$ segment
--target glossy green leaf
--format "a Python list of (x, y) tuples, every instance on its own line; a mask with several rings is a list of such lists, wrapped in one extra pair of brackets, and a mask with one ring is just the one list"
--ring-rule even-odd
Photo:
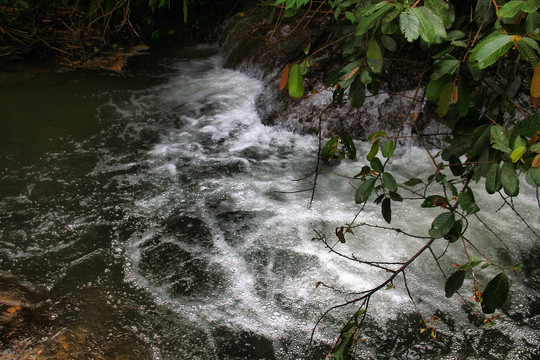
[(383, 62), (382, 53), (380, 48), (376, 40), (373, 37), (368, 43), (366, 55), (367, 59), (367, 63), (369, 67), (374, 74), (380, 73), (382, 70)]
[(299, 64), (295, 64), (290, 67), (289, 73), (288, 80), (289, 95), (294, 98), (298, 98), (302, 97), (304, 92), (303, 77), (301, 74), (301, 72)]
[(445, 287), (445, 296), (448, 298), (452, 297), (454, 293), (456, 293), (462, 286), (466, 275), (466, 271), (460, 270), (459, 270), (450, 275), (450, 277), (446, 280)]
[(429, 235), (435, 239), (444, 237), (451, 229), (455, 222), (455, 218), (454, 213), (450, 212), (445, 212), (436, 217), (432, 223), (431, 228), (429, 231)]
[(491, 36), (480, 42), (471, 52), (470, 58), (474, 61), (479, 69), (483, 69), (493, 64), (513, 46), (512, 36), (503, 33)]
[(391, 222), (391, 202), (390, 198), (386, 198), (382, 201), (381, 210), (382, 214), (385, 221), (390, 224)]
[(493, 278), (487, 285), (484, 291), (483, 295), (482, 306), (482, 310), (485, 314), (489, 314), (493, 313), (496, 309), (500, 309), (505, 303), (508, 297), (509, 293), (510, 285), (510, 281), (505, 273), (500, 273)]
[(382, 178), (383, 184), (386, 189), (391, 192), (395, 192), (397, 189), (398, 188), (397, 183), (395, 179), (390, 173), (386, 172), (384, 172), (382, 176)]
[(452, 243), (453, 243), (457, 241), (461, 238), (463, 227), (463, 222), (461, 219), (456, 221), (450, 230), (444, 237), (444, 238)]
[(376, 181), (374, 178), (368, 178), (362, 182), (356, 191), (355, 197), (355, 201), (357, 205), (363, 203), (368, 200), (369, 197), (373, 191)]
[(370, 165), (372, 169), (378, 173), (383, 173), (384, 171), (384, 167), (381, 161), (378, 157), (374, 157), (370, 162)]
[(379, 151), (381, 140), (379, 137), (378, 139), (376, 139), (374, 143), (373, 143), (369, 152), (366, 156), (366, 159), (371, 162), (372, 159), (376, 156)]
[(486, 176), (485, 186), (486, 190), (489, 194), (492, 194), (499, 191), (502, 187), (501, 178), (501, 172), (500, 168), (499, 163), (495, 163), (490, 166), (490, 167)]
[(387, 158), (391, 158), (393, 156), (394, 152), (394, 143), (393, 139), (388, 139), (382, 148), (382, 153), (383, 157)]
[(501, 184), (504, 189), (505, 193), (509, 196), (516, 197), (519, 193), (519, 179), (517, 174), (512, 164), (508, 163), (509, 162), (504, 162), (501, 169)]
[(467, 153), (467, 158), (471, 159), (481, 155), (481, 154), (485, 152), (486, 148), (489, 146), (489, 142), (491, 133), (490, 128), (487, 124), (482, 126), (478, 126), (473, 132), (471, 139), (471, 145), (469, 150)]

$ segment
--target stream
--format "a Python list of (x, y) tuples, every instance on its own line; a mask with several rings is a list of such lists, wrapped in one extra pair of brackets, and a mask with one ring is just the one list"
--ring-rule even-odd
[[(320, 316), (332, 306), (354, 298), (349, 292), (359, 292), (377, 286), (389, 276), (385, 271), (352, 262), (329, 252), (321, 243), (313, 240), (317, 232), (333, 239), (335, 228), (351, 221), (360, 207), (353, 202), (356, 183), (328, 172), (355, 176), (366, 162), (364, 156), (371, 144), (357, 142), (359, 160), (326, 165), (317, 185), (314, 201), (310, 207), (310, 180), (296, 181), (314, 172), (318, 138), (261, 124), (255, 104), (262, 87), (261, 81), (222, 67), (222, 58), (214, 46), (202, 46), (131, 58), (126, 78), (86, 72), (55, 72), (38, 66), (0, 72), (0, 356), (11, 359), (325, 359), (354, 306), (333, 310), (317, 325), (311, 345), (310, 336)], [(523, 262), (523, 271), (512, 279), (510, 297), (494, 327), (485, 327), (457, 295), (448, 300), (444, 295), (444, 279), (430, 254), (422, 255), (406, 274), (415, 302), (426, 318), (438, 317), (436, 340), (421, 331), (421, 321), (401, 281), (373, 296), (354, 359), (531, 359), (540, 357), (540, 240), (507, 208), (500, 209), (502, 199), (476, 190), (482, 218), (504, 241), (504, 245), (479, 223), (470, 224), (469, 238), (493, 260), (507, 266)], [(369, 260), (405, 261), (423, 246), (424, 240), (372, 228), (361, 228), (335, 249)], [(424, 236), (438, 212), (407, 201), (394, 205), (392, 226)], [(424, 149), (408, 146), (399, 148), (389, 167), (400, 183), (417, 174), (427, 177), (432, 169)], [(521, 195), (514, 204), (536, 233), (540, 233), (540, 214), (533, 189), (522, 181)], [(457, 242), (440, 261), (447, 274), (454, 264), (467, 262)], [(370, 202), (359, 216), (359, 221), (385, 226), (378, 206)], [(478, 273), (484, 284), (498, 272), (490, 267)], [(473, 294), (470, 277), (462, 288), (465, 301)], [(447, 242), (441, 238), (433, 248), (436, 254), (444, 252)]]

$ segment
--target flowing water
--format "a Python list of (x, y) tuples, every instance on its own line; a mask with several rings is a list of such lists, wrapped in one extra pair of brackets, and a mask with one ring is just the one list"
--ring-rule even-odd
[[(386, 279), (387, 274), (329, 253), (320, 242), (312, 241), (318, 231), (331, 238), (335, 228), (351, 221), (357, 209), (352, 181), (326, 173), (320, 177), (313, 206), (309, 206), (310, 192), (298, 192), (312, 185), (309, 181), (293, 181), (310, 174), (315, 167), (317, 138), (261, 125), (254, 103), (262, 85), (258, 80), (221, 67), (221, 58), (211, 46), (133, 59), (127, 79), (94, 74), (29, 71), (3, 74), (0, 86), (0, 295), (2, 356), (7, 358), (188, 359), (324, 359), (354, 306), (331, 312), (317, 327), (312, 345), (308, 346), (311, 332), (321, 314), (331, 306), (355, 297), (346, 292), (368, 290)], [(510, 299), (495, 327), (483, 327), (458, 297), (444, 298), (444, 280), (432, 258), (422, 255), (406, 276), (417, 305), (426, 317), (438, 316), (437, 340), (420, 331), (420, 319), (399, 278), (392, 288), (373, 297), (357, 354), (358, 359), (456, 359), (536, 359), (540, 352), (540, 284), (538, 239), (506, 208), (496, 212), (502, 200), (487, 196), (477, 199), (482, 209), (490, 211), (485, 220), (505, 242), (506, 246), (479, 224), (472, 225), (470, 236), (491, 259), (509, 266), (522, 260), (524, 271), (513, 282)], [(363, 227), (335, 249), (369, 260), (404, 261), (424, 245), (421, 240)], [(424, 236), (438, 210), (419, 211), (418, 204), (403, 203), (395, 206), (392, 226)], [(390, 166), (399, 181), (431, 170), (423, 150), (411, 147), (401, 150)], [(523, 198), (515, 205), (538, 234), (540, 217), (533, 190), (522, 184)], [(331, 171), (354, 176), (364, 164), (362, 160), (330, 166)], [(368, 205), (358, 220), (383, 225), (378, 206)], [(450, 251), (440, 264), (449, 273), (453, 263), (464, 263), (463, 251)], [(464, 295), (470, 297), (472, 282), (466, 279)], [(446, 247), (442, 240), (433, 247), (439, 255)], [(369, 149), (369, 144), (357, 143), (361, 155)], [(498, 272), (487, 268), (484, 281)], [(320, 281), (334, 288), (315, 286)]]

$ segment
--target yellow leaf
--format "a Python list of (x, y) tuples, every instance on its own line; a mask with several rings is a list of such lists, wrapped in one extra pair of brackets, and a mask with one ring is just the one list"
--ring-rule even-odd
[(533, 76), (531, 84), (531, 96), (535, 98), (540, 98), (540, 61), (537, 65), (535, 70)]
[(532, 163), (532, 167), (535, 168), (539, 166), (540, 166), (540, 154), (538, 154), (534, 159)]

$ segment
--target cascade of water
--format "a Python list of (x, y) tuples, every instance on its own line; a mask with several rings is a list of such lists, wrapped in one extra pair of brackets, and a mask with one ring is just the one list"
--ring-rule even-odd
[[(13, 185), (2, 201), (2, 277), (13, 274), (44, 288), (53, 320), (51, 328), (71, 328), (75, 322), (111, 341), (135, 337), (140, 358), (259, 359), (301, 359), (324, 358), (340, 329), (355, 308), (349, 307), (329, 313), (316, 330), (314, 349), (306, 353), (310, 333), (320, 315), (331, 306), (355, 297), (346, 293), (370, 289), (386, 279), (389, 274), (331, 255), (320, 243), (312, 241), (316, 231), (331, 236), (336, 227), (351, 221), (358, 208), (354, 203), (354, 182), (327, 173), (320, 176), (314, 203), (309, 207), (310, 192), (298, 191), (311, 186), (310, 181), (293, 181), (314, 171), (317, 139), (261, 125), (254, 105), (262, 83), (232, 70), (223, 69), (219, 55), (201, 59), (180, 61), (168, 66), (168, 77), (148, 89), (110, 92), (99, 99), (98, 119), (103, 130), (82, 140), (68, 139), (59, 150), (46, 152), (40, 166), (32, 165), (26, 173), (11, 167), (1, 183), (8, 184), (16, 177), (27, 184), (22, 189)], [(444, 281), (431, 257), (422, 256), (406, 275), (416, 301), (425, 314), (439, 316), (438, 339), (433, 341), (420, 333), (418, 317), (400, 280), (394, 289), (383, 291), (372, 299), (359, 358), (443, 358), (457, 352), (459, 358), (532, 358), (539, 347), (540, 320), (537, 265), (538, 241), (509, 211), (501, 210), (484, 219), (507, 242), (510, 252), (477, 223), (469, 229), (478, 247), (490, 251), (489, 257), (506, 264), (523, 260), (526, 271), (516, 281), (498, 327), (487, 329), (477, 325), (459, 300), (444, 298)], [(336, 247), (343, 253), (380, 261), (404, 261), (422, 247), (423, 241), (373, 229), (363, 229)], [(392, 226), (424, 236), (438, 211), (405, 202), (395, 207)], [(430, 172), (429, 160), (420, 148), (400, 149), (390, 165), (399, 182)], [(360, 170), (370, 145), (358, 142), (359, 161), (346, 161), (327, 169), (352, 176)], [(523, 188), (524, 196), (517, 206), (538, 231), (538, 211), (531, 189)], [(367, 205), (359, 220), (383, 225), (379, 206)], [(451, 249), (441, 262), (447, 270), (464, 260), (462, 252)], [(477, 199), (480, 208), (496, 210), (501, 203), (485, 194)], [(435, 253), (443, 253), (446, 244), (441, 241), (434, 246)], [(315, 286), (319, 280), (339, 290)]]

